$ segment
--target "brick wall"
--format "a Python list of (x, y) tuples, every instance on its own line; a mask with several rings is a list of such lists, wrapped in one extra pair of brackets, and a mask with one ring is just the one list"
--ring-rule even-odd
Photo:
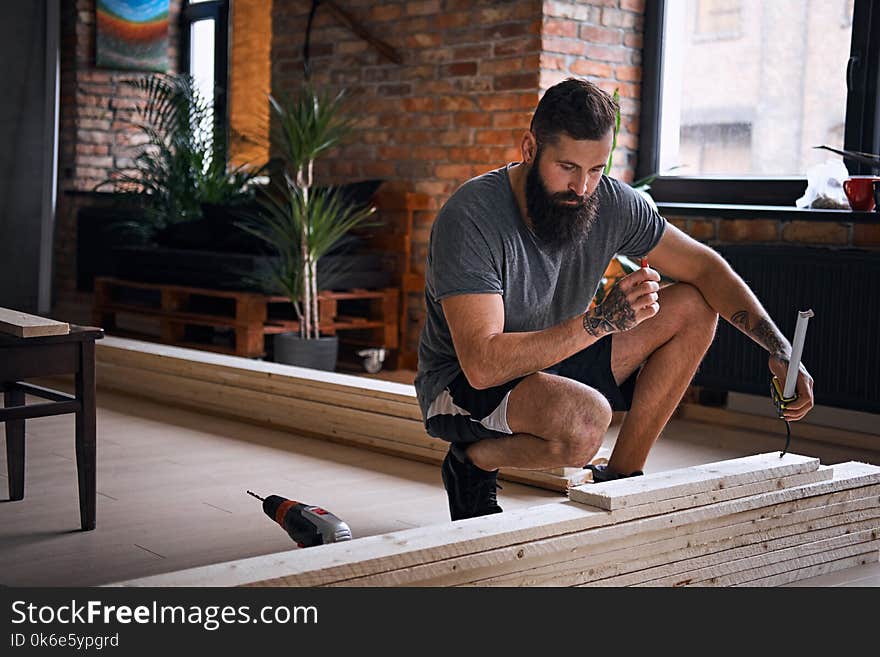
[(667, 214), (666, 219), (696, 239), (710, 245), (741, 243), (850, 247), (880, 249), (880, 224), (855, 224), (846, 222), (824, 221), (783, 220), (772, 218), (737, 219), (712, 217), (678, 216)]
[(621, 128), (614, 157), (613, 176), (628, 182), (632, 182), (637, 158), (641, 89), (641, 65), (644, 25), (644, 0), (593, 0), (589, 2), (574, 0), (544, 0), (543, 5), (542, 48), (540, 60), (540, 88), (542, 92), (568, 77), (573, 76), (588, 79), (610, 93), (619, 92), (621, 111)]
[[(126, 166), (131, 163), (138, 136), (124, 120), (132, 114), (138, 98), (122, 81), (137, 77), (139, 72), (98, 69), (95, 65), (95, 0), (71, 0), (61, 3), (60, 99), (59, 128), (59, 189), (55, 228), (54, 289), (53, 315), (72, 321), (90, 323), (91, 295), (79, 293), (75, 290), (76, 212), (81, 203), (91, 202), (83, 197), (65, 193), (89, 191), (97, 184), (106, 179), (113, 168)], [(178, 59), (178, 19), (181, 0), (170, 0), (169, 61), (174, 66)]]

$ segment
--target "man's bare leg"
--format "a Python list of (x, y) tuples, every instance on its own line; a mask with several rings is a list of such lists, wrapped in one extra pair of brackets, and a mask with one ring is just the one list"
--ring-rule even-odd
[(533, 469), (556, 467), (582, 467), (598, 450), (612, 418), (610, 404), (598, 391), (574, 380), (539, 372), (526, 377), (510, 393), (507, 417), (509, 427), (514, 432), (511, 436), (482, 440), (468, 447), (467, 454), (473, 463), (484, 470), (492, 470), (502, 467)]
[(708, 306), (696, 287), (685, 284), (675, 284), (662, 289), (659, 293), (660, 311), (656, 316), (644, 321), (632, 330), (614, 335), (612, 345), (612, 372), (618, 384), (623, 382), (644, 362), (636, 383), (631, 408), (622, 425), (608, 465), (611, 470), (626, 474), (643, 469), (650, 450), (680, 401), (713, 339), (717, 322), (717, 314)]

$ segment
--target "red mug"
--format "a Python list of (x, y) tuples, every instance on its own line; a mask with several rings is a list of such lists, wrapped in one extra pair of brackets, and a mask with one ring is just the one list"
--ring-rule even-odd
[(873, 191), (873, 185), (874, 181), (880, 181), (879, 177), (855, 177), (847, 179), (843, 183), (843, 187), (852, 209), (862, 211), (870, 211), (874, 210), (875, 206)]

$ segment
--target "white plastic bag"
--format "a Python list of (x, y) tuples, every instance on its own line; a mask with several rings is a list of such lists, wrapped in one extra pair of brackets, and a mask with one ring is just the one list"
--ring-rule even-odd
[(808, 184), (804, 196), (796, 200), (796, 206), (800, 208), (850, 209), (850, 205), (843, 188), (843, 182), (851, 176), (842, 161), (838, 159), (828, 159), (823, 163), (812, 166), (807, 173)]

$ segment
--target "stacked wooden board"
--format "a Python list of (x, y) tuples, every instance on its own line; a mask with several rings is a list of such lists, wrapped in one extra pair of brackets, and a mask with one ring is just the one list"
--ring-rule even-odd
[[(429, 436), (425, 431), (413, 386), (372, 379), (271, 363), (183, 348), (119, 338), (107, 337), (95, 349), (98, 388), (119, 391), (208, 413), (293, 431), (300, 435), (339, 442), (439, 465), (445, 456), (448, 445), (443, 441)], [(567, 468), (547, 471), (501, 470), (501, 478), (563, 492), (590, 479), (590, 470)]]
[(711, 586), (774, 586), (878, 560), (880, 545), (880, 467), (853, 462), (823, 468), (815, 458), (771, 453), (600, 484), (591, 484), (571, 491), (571, 500), (513, 512), (420, 528), (117, 583), (128, 586)]
[(30, 314), (7, 308), (0, 308), (0, 333), (8, 334), (21, 338), (38, 337), (60, 335), (66, 335), (70, 332), (68, 323)]

